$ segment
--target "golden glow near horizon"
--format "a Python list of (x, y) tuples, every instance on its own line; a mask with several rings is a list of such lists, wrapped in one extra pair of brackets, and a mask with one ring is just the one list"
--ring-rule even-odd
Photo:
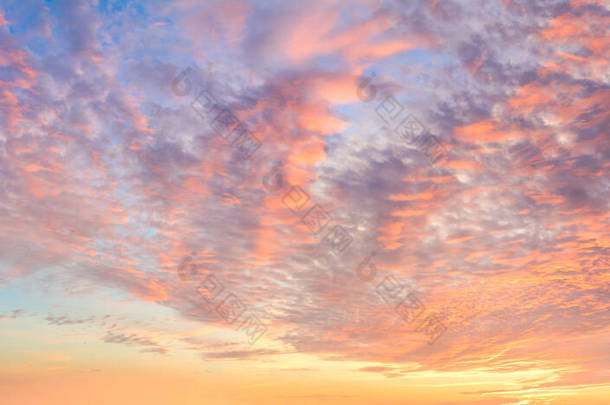
[(4, 0), (0, 10), (0, 404), (261, 405), (431, 405), (605, 405), (610, 403), (610, 110), (610, 4), (600, 0), (545, 1), (503, 0), (324, 1), (186, 0), (70, 0), (36, 5)]

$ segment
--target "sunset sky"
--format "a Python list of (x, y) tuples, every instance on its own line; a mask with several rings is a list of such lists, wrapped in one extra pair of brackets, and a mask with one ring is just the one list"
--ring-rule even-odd
[(309, 405), (610, 404), (610, 0), (218, 0), (140, 1), (118, 0), (48, 1), (0, 0), (0, 405)]

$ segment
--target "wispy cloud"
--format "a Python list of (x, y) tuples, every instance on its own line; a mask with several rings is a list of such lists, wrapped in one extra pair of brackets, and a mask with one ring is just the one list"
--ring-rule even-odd
[[(304, 403), (360, 404), (370, 386), (388, 393), (384, 403), (400, 403), (406, 396), (404, 378), (431, 394), (428, 403), (516, 403), (566, 401), (595, 403), (595, 391), (608, 384), (607, 334), (610, 323), (608, 277), (610, 197), (608, 132), (610, 91), (608, 26), (610, 11), (606, 2), (589, 0), (500, 0), (255, 2), (251, 1), (70, 1), (39, 4), (9, 0), (0, 7), (0, 303), (11, 379), (36, 364), (23, 349), (24, 344), (53, 345), (82, 356), (75, 363), (106, 370), (108, 365), (94, 364), (67, 335), (84, 327), (101, 341), (168, 356), (149, 356), (160, 364), (196, 360), (199, 365), (243, 364), (235, 378), (257, 386), (248, 366), (342, 374), (359, 390), (344, 396), (307, 379), (307, 396), (293, 386), (267, 394)], [(380, 300), (377, 288), (389, 274), (408, 283), (426, 310), (441, 317), (446, 331), (430, 346), (426, 334), (399, 316), (411, 317), (411, 310)], [(231, 319), (241, 307), (259, 316), (266, 329), (254, 350)], [(223, 284), (222, 301), (206, 300), (211, 273)], [(455, 399), (444, 398), (439, 387), (460, 373), (465, 376), (448, 389)], [(256, 140), (248, 151), (240, 130)], [(242, 306), (221, 306), (226, 295)], [(180, 267), (191, 256), (186, 280)], [(374, 251), (373, 267), (361, 267)], [(236, 392), (223, 397), (248, 402)], [(202, 103), (201, 94), (214, 97), (207, 106)]]

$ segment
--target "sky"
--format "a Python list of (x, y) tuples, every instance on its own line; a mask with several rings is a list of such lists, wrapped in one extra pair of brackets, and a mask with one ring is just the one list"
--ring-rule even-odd
[(49, 1), (1, 0), (0, 5), (0, 403), (8, 405), (53, 404), (208, 405), (609, 404), (610, 398), (610, 3), (606, 0), (403, 0)]

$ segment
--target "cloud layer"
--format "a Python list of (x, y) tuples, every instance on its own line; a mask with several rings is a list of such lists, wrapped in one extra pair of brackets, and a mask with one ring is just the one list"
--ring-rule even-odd
[[(0, 284), (4, 292), (36, 294), (31, 307), (13, 297), (1, 301), (0, 324), (27, 314), (49, 328), (91, 326), (100, 341), (170, 356), (186, 352), (203, 361), (279, 362), (285, 356), (314, 356), (320, 369), (339, 362), (362, 376), (382, 375), (389, 383), (427, 374), (512, 375), (509, 388), (469, 389), (450, 404), (481, 396), (493, 403), (552, 403), (562, 396), (608, 386), (610, 303), (610, 141), (609, 7), (605, 1), (498, 0), (251, 2), (246, 1), (48, 2), (42, 6), (10, 0), (0, 7)], [(416, 293), (427, 314), (437, 315), (447, 329), (434, 343), (394, 309), (408, 291)], [(416, 131), (439, 142), (434, 157), (411, 137), (410, 115), (421, 125)], [(378, 285), (391, 276), (405, 285), (393, 302), (383, 300)], [(234, 131), (246, 131), (262, 143), (250, 156), (240, 148)], [(351, 396), (286, 394), (278, 395), (330, 403), (351, 403)], [(243, 330), (247, 316), (255, 316), (267, 329), (252, 348), (252, 330)], [(203, 93), (215, 98), (203, 110), (192, 103)], [(362, 277), (357, 271), (365, 258), (373, 277)], [(77, 316), (64, 315), (73, 302), (83, 302)], [(38, 300), (53, 301), (51, 315)], [(221, 111), (238, 121), (217, 120)], [(133, 313), (122, 312), (123, 302), (133, 306)], [(118, 331), (107, 316), (122, 324)]]

